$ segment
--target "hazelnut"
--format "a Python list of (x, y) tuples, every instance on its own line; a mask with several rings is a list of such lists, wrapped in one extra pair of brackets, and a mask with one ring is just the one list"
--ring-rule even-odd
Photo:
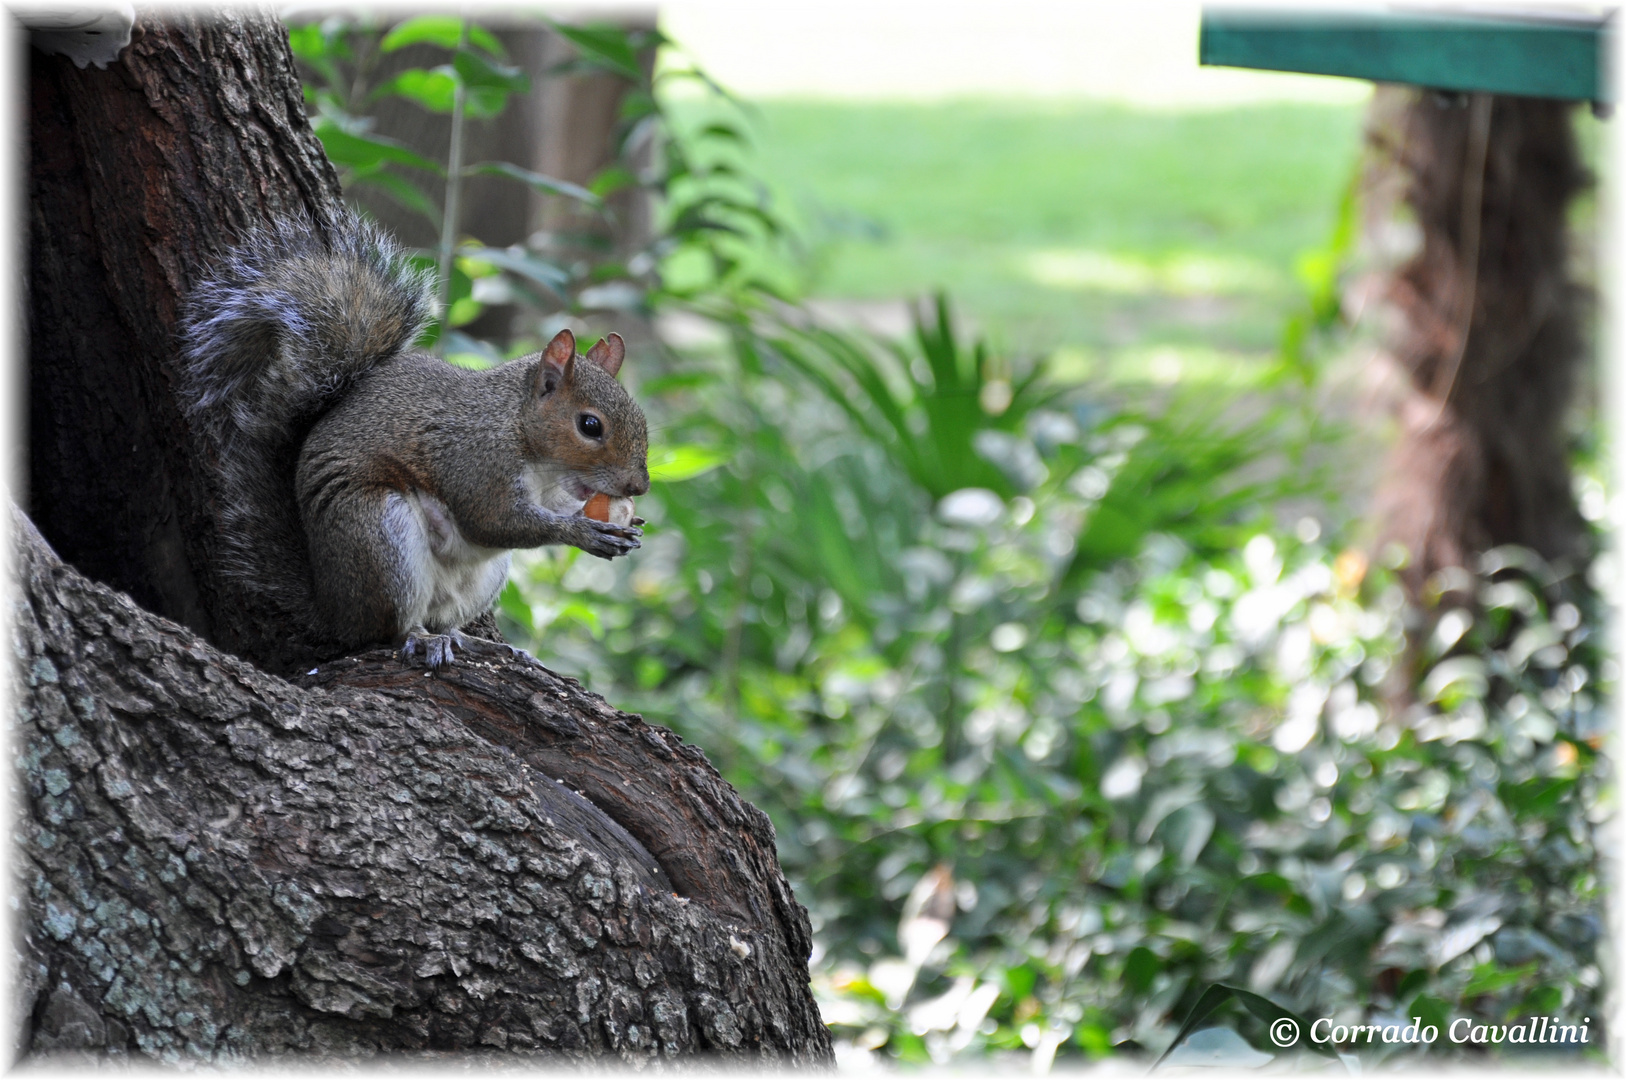
[(633, 500), (628, 497), (611, 497), (601, 492), (593, 495), (584, 506), (582, 512), (584, 516), (596, 520), (622, 525), (630, 524), (633, 515)]

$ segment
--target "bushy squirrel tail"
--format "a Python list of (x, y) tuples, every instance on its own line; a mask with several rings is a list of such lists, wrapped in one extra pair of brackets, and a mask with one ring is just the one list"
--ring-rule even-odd
[(247, 236), (192, 288), (182, 320), (182, 394), (190, 420), (210, 440), (218, 465), (218, 567), (249, 594), (306, 623), (313, 598), (309, 564), (293, 488), (299, 448), (314, 422), (364, 373), (410, 348), (432, 315), (428, 278), (409, 267), (392, 241), (377, 227), (349, 213), (319, 223), (300, 216), (262, 227)]
[(393, 242), (379, 228), (349, 213), (319, 227), (306, 217), (286, 220), (255, 230), (195, 287), (188, 298), (183, 324), (188, 408), (197, 420), (261, 438), (277, 437), (320, 413), (362, 373), (409, 348), (431, 316), (428, 279), (406, 266)]

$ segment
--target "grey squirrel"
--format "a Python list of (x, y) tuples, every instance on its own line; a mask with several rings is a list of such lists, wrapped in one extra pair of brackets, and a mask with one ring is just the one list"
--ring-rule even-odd
[(409, 268), (382, 231), (348, 213), (330, 221), (287, 220), (254, 232), (191, 290), (183, 320), (182, 394), (192, 420), (210, 437), (219, 466), (219, 565), (241, 588), (304, 626), (313, 640), (348, 649), (386, 639), (433, 668), (452, 660), (460, 627), (489, 608), (506, 579), (511, 549), (563, 543), (609, 559), (640, 547), (640, 518), (620, 524), (583, 517), (583, 504), (597, 492), (624, 499), (648, 492), (646, 421), (642, 411), (617, 380), (625, 344), (613, 333), (579, 356), (570, 330), (560, 331), (541, 352), (478, 372), (411, 350), (432, 309), (427, 280)]

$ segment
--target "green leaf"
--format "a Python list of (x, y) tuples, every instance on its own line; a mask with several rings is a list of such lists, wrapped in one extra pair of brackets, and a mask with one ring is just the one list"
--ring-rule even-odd
[[(455, 110), (457, 89), (462, 78), (451, 65), (442, 65), (432, 69), (411, 69), (402, 72), (373, 91), (368, 100), (394, 95), (410, 100), (429, 111), (447, 115)], [(490, 118), (501, 114), (510, 92), (499, 87), (487, 86), (466, 87), (464, 103), (467, 115), (477, 118)]]
[(451, 113), (454, 107), (457, 82), (455, 72), (446, 65), (429, 70), (416, 68), (402, 71), (373, 91), (368, 100), (375, 100), (388, 95), (398, 96), (414, 102), (430, 111), (443, 114)]
[(297, 58), (311, 62), (345, 57), (349, 51), (342, 46), (342, 40), (336, 37), (332, 38), (324, 34), (320, 23), (311, 23), (289, 28), (289, 41), (291, 49)]
[(607, 197), (617, 191), (637, 186), (638, 180), (636, 175), (626, 168), (619, 166), (610, 166), (593, 177), (589, 184), (590, 190), (597, 196), (601, 198)]
[(441, 210), (426, 193), (406, 179), (392, 173), (380, 170), (357, 175), (351, 182), (351, 186), (368, 185), (381, 189), (402, 206), (419, 213), (433, 226), (438, 227), (442, 218)]
[[(317, 93), (319, 98), (343, 111), (349, 82), (341, 70), (341, 63), (355, 59), (349, 38), (353, 31), (367, 29), (341, 18), (334, 18), (290, 28), (289, 35), (290, 46), (295, 55), (308, 66), (314, 68), (327, 85)], [(304, 88), (308, 99), (315, 88), (307, 84)]]
[(1428, 984), (1429, 978), (1429, 972), (1425, 969), (1415, 969), (1402, 978), (1395, 991), (1395, 1000), (1404, 1000)]
[(440, 174), (444, 172), (442, 168), (403, 145), (381, 137), (362, 136), (344, 130), (330, 120), (321, 119), (314, 126), (315, 132), (322, 143), (329, 159), (337, 166), (361, 169), (388, 163), (404, 165)]
[(452, 327), (463, 326), (477, 319), (484, 312), (484, 305), (470, 296), (466, 296), (452, 302), (447, 312), (446, 321)]
[(1462, 992), (1463, 999), (1470, 999), (1478, 995), (1490, 993), (1516, 985), (1537, 972), (1538, 964), (1533, 961), (1518, 967), (1499, 969), (1493, 964), (1487, 964), (1476, 967), (1469, 982)]
[(1240, 988), (1220, 983), (1212, 983), (1205, 989), (1181, 1025), (1174, 1038), (1152, 1066), (1154, 1070), (1206, 1019), (1230, 1000), (1236, 1000), (1257, 1018), (1269, 1025), (1290, 1021), (1296, 1033), (1296, 1041), (1280, 1048), (1285, 1049), (1300, 1045), (1322, 1056), (1342, 1060), (1341, 1056), (1329, 1045), (1309, 1039), (1310, 1023), (1295, 1013), (1262, 996)]
[(695, 137), (709, 139), (727, 141), (746, 146), (750, 140), (742, 130), (732, 125), (720, 122), (716, 122), (705, 125), (694, 133)]
[(472, 52), (460, 52), (453, 60), (453, 68), (466, 86), (472, 89), (494, 89), (512, 93), (527, 93), (530, 88), (529, 76), (522, 70), (516, 67), (494, 63)]
[(539, 174), (508, 162), (495, 161), (475, 164), (464, 168), (464, 176), (483, 175), (504, 176), (526, 184), (541, 193), (570, 197), (595, 207), (602, 206), (602, 200), (594, 193), (578, 185)]
[[(456, 49), (462, 40), (463, 20), (451, 15), (426, 14), (411, 18), (395, 26), (379, 44), (380, 51), (388, 53), (413, 44), (432, 44), (448, 49)], [(489, 31), (471, 22), (468, 26), (468, 41), (494, 56), (503, 57), (506, 53), (499, 39)]]
[(1032, 994), (1037, 982), (1038, 974), (1032, 966), (1024, 964), (1008, 968), (1005, 973), (1005, 983), (1008, 994), (1014, 1000), (1020, 1000)]
[(1123, 979), (1126, 986), (1130, 991), (1137, 994), (1144, 993), (1150, 986), (1153, 979), (1163, 965), (1156, 954), (1144, 946), (1136, 946), (1126, 957), (1123, 968)]
[(468, 116), (478, 119), (489, 119), (500, 115), (506, 106), (509, 95), (507, 91), (490, 87), (475, 87), (467, 89), (465, 101), (465, 108)]
[(1242, 879), (1243, 884), (1254, 886), (1285, 897), (1293, 895), (1294, 891), (1291, 882), (1281, 875), (1271, 872), (1265, 872), (1252, 875)]
[(516, 622), (529, 631), (534, 625), (534, 618), (532, 609), (524, 594), (511, 579), (504, 586), (498, 598), (498, 605), (501, 610)]
[(715, 376), (699, 372), (685, 372), (661, 376), (643, 381), (640, 386), (641, 394), (648, 396), (654, 396), (675, 391), (696, 389), (710, 385), (715, 382)]
[(1563, 999), (1563, 992), (1556, 986), (1538, 986), (1530, 991), (1522, 1001), (1521, 1011), (1528, 1015), (1550, 1014), (1556, 1012), (1561, 1006)]
[(1498, 794), (1505, 805), (1512, 809), (1516, 818), (1525, 818), (1549, 815), (1558, 802), (1576, 786), (1575, 778), (1562, 778), (1536, 777), (1519, 783), (1504, 782), (1498, 785)]
[(640, 84), (644, 79), (644, 73), (627, 32), (622, 28), (611, 26), (575, 27), (552, 22), (553, 30), (577, 47), (584, 62), (623, 77)]
[(728, 451), (717, 447), (694, 444), (651, 447), (649, 454), (649, 471), (651, 479), (666, 482), (678, 482), (700, 476), (726, 463), (732, 457)]
[(642, 85), (629, 88), (623, 97), (619, 114), (619, 118), (627, 134), (621, 141), (622, 146), (628, 145), (630, 136), (640, 131), (645, 121), (656, 121), (663, 130), (667, 128), (659, 103)]
[(603, 626), (598, 612), (586, 604), (578, 601), (565, 604), (559, 611), (555, 621), (560, 622), (574, 621), (586, 627), (595, 640), (603, 637)]
[(638, 658), (635, 669), (637, 681), (641, 689), (649, 690), (659, 686), (664, 680), (668, 672), (667, 666), (657, 658), (649, 655), (643, 655)]
[(909, 1065), (926, 1065), (933, 1061), (923, 1039), (906, 1030), (895, 1033), (887, 1045), (896, 1052), (898, 1060)]
[(522, 250), (478, 247), (461, 248), (462, 255), (485, 261), (535, 283), (562, 299), (571, 281), (569, 273), (559, 266)]
[(1439, 998), (1420, 993), (1405, 1012), (1408, 1017), (1419, 1017), (1423, 1027), (1434, 1026), (1442, 1033), (1446, 1032), (1449, 1026), (1453, 1009), (1449, 1003)]

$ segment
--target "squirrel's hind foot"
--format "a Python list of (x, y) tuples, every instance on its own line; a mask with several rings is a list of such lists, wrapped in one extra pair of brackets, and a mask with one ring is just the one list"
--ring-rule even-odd
[(456, 642), (459, 648), (466, 648), (469, 641), (491, 646), (506, 653), (509, 658), (517, 660), (527, 661), (540, 665), (541, 661), (525, 649), (504, 640), (473, 634), (462, 634), (460, 640)]
[(407, 631), (399, 650), (400, 659), (407, 664), (416, 663), (421, 653), (423, 665), (432, 670), (454, 662), (454, 647), (466, 648), (466, 638), (455, 628), (444, 634), (433, 634), (420, 626)]

